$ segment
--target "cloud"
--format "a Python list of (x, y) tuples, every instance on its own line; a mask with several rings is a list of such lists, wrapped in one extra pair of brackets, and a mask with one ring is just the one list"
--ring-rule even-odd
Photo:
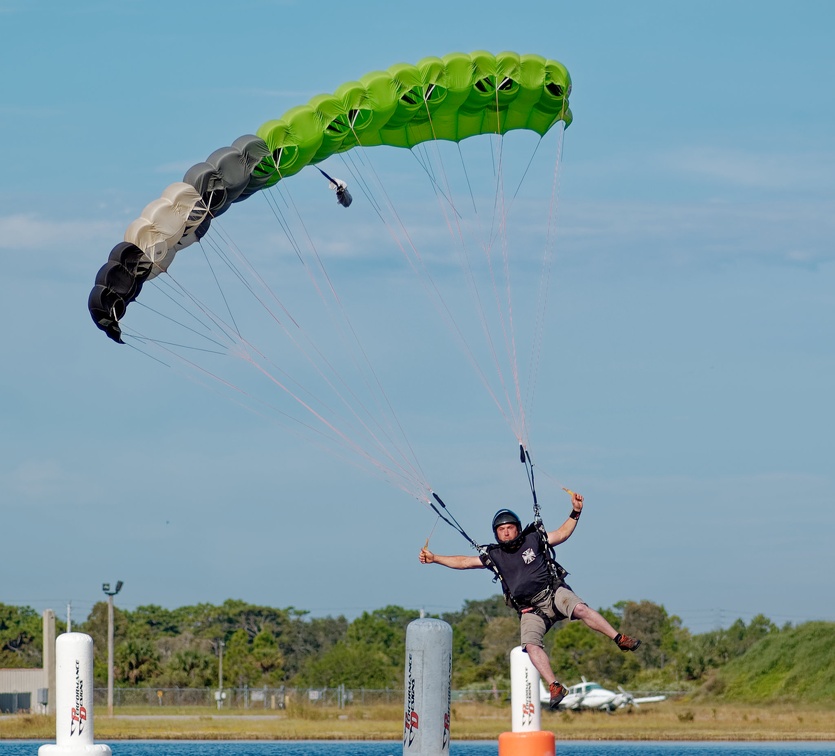
[(804, 265), (833, 261), (832, 239), (835, 229), (830, 203), (822, 201), (712, 202), (609, 201), (600, 202), (566, 203), (563, 210), (560, 237), (571, 256), (587, 257), (592, 254), (599, 261), (625, 258), (631, 265), (668, 264), (719, 263), (746, 259), (779, 264)]
[(26, 250), (54, 248), (66, 248), (70, 239), (73, 246), (90, 242), (99, 242), (108, 235), (112, 236), (117, 225), (113, 223), (93, 220), (50, 220), (32, 213), (0, 217), (0, 250)]
[(22, 461), (7, 477), (7, 485), (10, 492), (29, 502), (53, 502), (66, 498), (67, 490), (68, 475), (61, 465), (52, 460)]
[(661, 164), (675, 171), (715, 180), (721, 184), (743, 187), (784, 191), (788, 189), (835, 189), (832, 178), (835, 173), (835, 156), (829, 153), (800, 155), (796, 154), (756, 153), (710, 147), (690, 147), (659, 156)]

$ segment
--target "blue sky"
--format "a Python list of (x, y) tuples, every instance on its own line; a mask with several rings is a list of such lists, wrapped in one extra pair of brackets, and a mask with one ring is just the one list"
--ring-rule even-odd
[[(97, 269), (143, 207), (206, 155), (315, 95), (377, 68), (458, 50), (535, 52), (563, 62), (572, 74), (574, 124), (566, 131), (560, 182), (558, 238), (530, 438), (546, 525), (559, 526), (569, 509), (562, 484), (584, 493), (588, 504), (577, 533), (559, 552), (576, 592), (596, 608), (626, 599), (658, 601), (697, 632), (762, 612), (779, 623), (835, 618), (831, 606), (835, 487), (832, 456), (835, 296), (833, 253), (835, 179), (835, 95), (827, 78), (835, 62), (830, 37), (835, 11), (828, 2), (581, 3), (527, 2), (522, 12), (494, 2), (397, 4), (272, 2), (52, 2), (0, 0), (0, 141), (4, 146), (0, 200), (0, 299), (4, 352), (0, 375), (2, 551), (6, 577), (0, 601), (86, 616), (104, 582), (125, 581), (118, 605), (219, 603), (228, 598), (350, 616), (392, 603), (439, 613), (496, 591), (487, 575), (420, 567), (416, 554), (428, 535), (439, 553), (466, 553), (467, 543), (408, 495), (139, 353), (110, 343), (91, 323), (85, 303)], [(324, 248), (355, 272), (341, 283), (360, 323), (373, 326), (368, 347), (427, 476), (474, 539), (488, 541), (490, 517), (501, 505), (528, 514), (531, 501), (513, 437), (472, 373), (444, 340), (424, 306), (388, 285), (396, 275), (379, 262), (390, 242), (362, 225), (363, 199), (355, 193), (355, 207), (316, 216)], [(251, 245), (278, 232), (275, 222), (253, 198), (234, 210), (259, 230), (239, 239)]]

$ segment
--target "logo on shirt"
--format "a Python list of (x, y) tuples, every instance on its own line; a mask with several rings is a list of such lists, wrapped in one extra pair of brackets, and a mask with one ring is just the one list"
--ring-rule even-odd
[(529, 548), (522, 554), (522, 558), (525, 564), (529, 564), (535, 560), (536, 555), (533, 549)]

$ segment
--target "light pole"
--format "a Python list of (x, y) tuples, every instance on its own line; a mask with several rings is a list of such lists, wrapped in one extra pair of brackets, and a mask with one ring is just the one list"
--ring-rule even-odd
[(121, 580), (116, 583), (114, 591), (108, 582), (102, 585), (103, 592), (108, 596), (108, 691), (107, 695), (108, 715), (112, 717), (113, 713), (114, 666), (114, 614), (113, 597), (120, 592), (123, 584)]
[(220, 640), (218, 644), (219, 658), (219, 688), (216, 696), (217, 700), (217, 707), (220, 711), (222, 707), (222, 702), (225, 697), (225, 694), (223, 690), (223, 652), (225, 645), (225, 641)]

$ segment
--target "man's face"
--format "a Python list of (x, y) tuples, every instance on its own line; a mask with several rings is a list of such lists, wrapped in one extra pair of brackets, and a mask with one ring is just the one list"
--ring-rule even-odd
[(506, 542), (514, 540), (518, 536), (519, 531), (516, 525), (512, 523), (500, 524), (496, 529), (496, 533), (498, 542)]

